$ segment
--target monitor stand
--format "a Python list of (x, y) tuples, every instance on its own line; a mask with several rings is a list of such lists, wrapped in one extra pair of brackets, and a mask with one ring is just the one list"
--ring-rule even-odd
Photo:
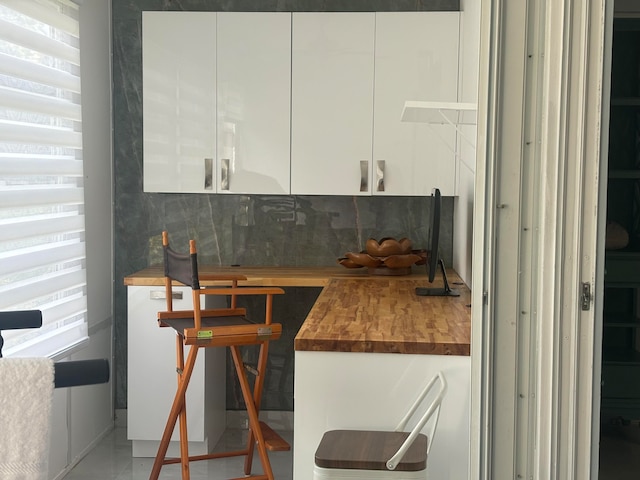
[(456, 289), (451, 289), (449, 285), (443, 260), (439, 258), (438, 262), (443, 278), (444, 288), (434, 288), (416, 287), (416, 294), (419, 296), (450, 296), (457, 297), (461, 295)]

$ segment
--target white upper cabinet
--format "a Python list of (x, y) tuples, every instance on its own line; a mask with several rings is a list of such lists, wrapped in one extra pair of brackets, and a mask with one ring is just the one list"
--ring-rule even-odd
[[(376, 30), (373, 141), (373, 194), (392, 195), (429, 195), (433, 187), (438, 187), (443, 195), (452, 196), (456, 194), (457, 160), (455, 154), (456, 130), (449, 125), (429, 125), (422, 123), (407, 123), (400, 120), (406, 100), (414, 100), (455, 102), (457, 100), (459, 17), (458, 12), (377, 12), (376, 17)], [(384, 168), (383, 190), (377, 175)]]
[(216, 149), (216, 97), (215, 92), (216, 70), (215, 54), (216, 38), (216, 13), (188, 12), (143, 12), (142, 21), (143, 61), (143, 90), (144, 192), (209, 192), (215, 182), (213, 165)]
[(456, 195), (457, 168), (455, 127), (400, 121), (405, 101), (457, 102), (459, 12), (185, 12), (143, 12), (143, 72), (144, 192), (159, 192), (327, 195), (428, 195), (435, 186), (445, 195)]
[(455, 195), (456, 160), (455, 155), (455, 128), (404, 123), (400, 121), (405, 102), (410, 99), (457, 101), (459, 13), (454, 12), (293, 13), (291, 181), (293, 194), (376, 195), (425, 195), (436, 185), (446, 195)]
[(235, 193), (288, 194), (290, 187), (290, 92), (291, 70), (291, 13), (171, 12), (143, 12), (144, 191), (151, 192)]
[(291, 175), (292, 194), (370, 195), (371, 191), (372, 127), (373, 115), (374, 47), (375, 16), (369, 13), (294, 13), (292, 21), (292, 100)]
[(217, 39), (217, 95), (218, 193), (288, 194), (290, 187), (290, 110), (291, 76), (291, 13), (218, 12)]

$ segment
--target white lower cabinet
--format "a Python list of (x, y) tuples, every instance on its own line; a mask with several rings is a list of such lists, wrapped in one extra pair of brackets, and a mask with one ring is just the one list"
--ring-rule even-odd
[[(293, 476), (294, 480), (313, 479), (314, 455), (325, 431), (339, 429), (394, 430), (419, 394), (433, 376), (439, 371), (443, 373), (448, 386), (441, 408), (438, 424), (429, 456), (427, 466), (427, 477), (442, 480), (469, 479), (470, 431), (470, 392), (471, 362), (469, 356), (415, 354), (295, 351), (295, 358)], [(425, 409), (418, 409), (418, 415), (422, 415)], [(412, 420), (408, 429), (416, 424)]]
[[(132, 441), (132, 453), (134, 457), (152, 457), (156, 455), (177, 386), (175, 332), (169, 328), (160, 328), (157, 323), (157, 311), (166, 310), (165, 287), (128, 286), (128, 404), (127, 409), (128, 439)], [(190, 455), (207, 454), (215, 445), (226, 427), (226, 394), (225, 367), (226, 357), (224, 348), (208, 348), (200, 351), (187, 393), (187, 412)], [(174, 288), (174, 292), (183, 297), (173, 299), (175, 310), (192, 308), (191, 291), (188, 287)], [(176, 427), (168, 452), (169, 456), (179, 456), (179, 431)]]

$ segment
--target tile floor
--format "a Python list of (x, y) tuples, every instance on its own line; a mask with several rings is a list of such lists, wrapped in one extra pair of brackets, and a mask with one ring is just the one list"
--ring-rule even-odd
[[(117, 427), (110, 433), (65, 476), (63, 480), (147, 480), (153, 464), (153, 458), (131, 458), (131, 442), (126, 439), (126, 427)], [(208, 461), (192, 462), (190, 470), (192, 480), (207, 479), (211, 480), (226, 479), (243, 476), (244, 457), (233, 458)], [(270, 459), (275, 477), (279, 480), (291, 480), (293, 475), (292, 470), (292, 452), (270, 452)], [(243, 447), (246, 437), (246, 431), (231, 428), (226, 431), (215, 450), (221, 451)], [(180, 465), (167, 465), (162, 468), (160, 476), (161, 480), (181, 478)], [(254, 473), (261, 473), (261, 467), (259, 458), (256, 453), (254, 457)], [(292, 446), (293, 442), (293, 432), (279, 432)]]
[[(63, 480), (147, 480), (153, 463), (152, 458), (131, 458), (131, 442), (126, 440), (126, 427), (117, 427), (108, 435), (66, 476)], [(603, 427), (600, 449), (600, 465), (599, 480), (638, 480), (640, 476), (640, 426), (633, 427)], [(192, 480), (211, 479), (227, 479), (235, 477), (242, 477), (243, 457), (202, 462), (194, 462), (191, 466), (191, 476)], [(292, 480), (292, 452), (272, 452), (270, 458), (275, 476), (278, 480)], [(238, 448), (244, 444), (245, 434), (244, 430), (229, 428), (215, 450)], [(179, 465), (169, 465), (162, 468), (160, 479), (180, 479)], [(292, 445), (294, 435), (289, 431), (278, 432)], [(255, 474), (260, 471), (259, 459), (255, 457)]]

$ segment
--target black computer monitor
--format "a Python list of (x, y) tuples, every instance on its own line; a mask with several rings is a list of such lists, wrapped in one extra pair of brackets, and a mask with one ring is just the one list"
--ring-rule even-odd
[(439, 256), (439, 243), (441, 215), (441, 206), (442, 202), (440, 190), (435, 188), (429, 198), (430, 203), (428, 229), (428, 256), (426, 266), (429, 283), (433, 283), (439, 267), (443, 277), (444, 287), (416, 287), (416, 294), (420, 296), (460, 296), (459, 292), (450, 288), (443, 260)]

